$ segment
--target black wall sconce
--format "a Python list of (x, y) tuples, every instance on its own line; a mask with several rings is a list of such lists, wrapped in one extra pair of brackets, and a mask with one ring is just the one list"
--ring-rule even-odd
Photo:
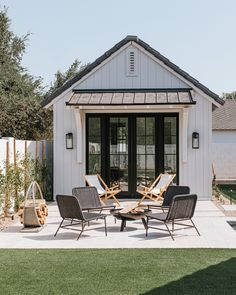
[(199, 149), (199, 133), (197, 132), (193, 132), (192, 135), (192, 148), (195, 149)]
[(71, 133), (67, 133), (66, 136), (66, 149), (73, 149), (73, 134)]

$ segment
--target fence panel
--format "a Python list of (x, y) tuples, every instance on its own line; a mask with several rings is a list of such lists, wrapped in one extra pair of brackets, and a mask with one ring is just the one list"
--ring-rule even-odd
[[(18, 165), (20, 161), (26, 159), (39, 160), (44, 168), (45, 163), (41, 161), (46, 159), (46, 164), (47, 170), (43, 175), (44, 179), (41, 184), (45, 188), (45, 196), (48, 200), (52, 200), (53, 196), (52, 177), (52, 169), (53, 165), (52, 162), (53, 158), (52, 153), (53, 149), (52, 145), (52, 141), (37, 141), (17, 140), (13, 138), (2, 138), (0, 141), (0, 173), (5, 175), (6, 171), (6, 167), (10, 167), (8, 164)], [(17, 196), (17, 189), (16, 194)]]
[[(0, 169), (3, 170), (5, 165), (4, 166), (4, 162), (8, 159), (10, 164), (11, 163), (15, 163), (17, 155), (21, 159), (25, 158), (25, 157), (29, 156), (33, 159), (37, 159), (41, 160), (47, 158), (52, 159), (51, 154), (52, 150), (51, 145), (52, 147), (52, 142), (43, 140), (44, 141), (34, 141), (20, 140), (16, 140), (13, 138), (2, 138), (4, 139), (0, 139)], [(47, 153), (45, 153), (45, 150), (47, 150)]]

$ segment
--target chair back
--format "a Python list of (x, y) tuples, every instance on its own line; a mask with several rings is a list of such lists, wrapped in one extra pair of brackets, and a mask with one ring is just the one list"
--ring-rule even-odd
[(96, 188), (94, 187), (76, 187), (72, 189), (72, 195), (78, 198), (80, 205), (82, 209), (87, 208), (100, 208), (102, 205)]
[(67, 219), (65, 218), (73, 219), (84, 220), (84, 216), (78, 199), (74, 196), (66, 195), (57, 195), (56, 198), (57, 203), (58, 207), (61, 217)]
[(188, 219), (192, 218), (193, 215), (195, 210), (197, 199), (197, 195), (195, 194), (188, 194), (184, 195), (178, 195), (173, 197), (169, 210), (167, 215), (166, 220), (184, 219)]
[(163, 206), (170, 206), (172, 200), (175, 195), (190, 194), (190, 188), (187, 186), (169, 185), (164, 195), (164, 199), (162, 205)]
[(172, 181), (174, 179), (175, 175), (176, 174), (169, 174), (165, 173), (167, 174), (160, 174), (159, 179), (159, 181), (157, 181), (158, 179), (154, 182), (150, 189), (150, 192), (156, 194), (160, 194), (162, 190), (165, 190)]
[(98, 175), (85, 175), (85, 179), (89, 186), (92, 186), (96, 188), (98, 193), (98, 194), (102, 194), (106, 192), (106, 191), (102, 185), (98, 177)]

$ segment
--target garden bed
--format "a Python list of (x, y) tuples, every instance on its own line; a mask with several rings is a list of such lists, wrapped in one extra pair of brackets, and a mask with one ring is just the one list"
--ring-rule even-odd
[(230, 202), (235, 203), (236, 203), (236, 184), (219, 184), (217, 185), (220, 191), (223, 196), (223, 197), (227, 198)]

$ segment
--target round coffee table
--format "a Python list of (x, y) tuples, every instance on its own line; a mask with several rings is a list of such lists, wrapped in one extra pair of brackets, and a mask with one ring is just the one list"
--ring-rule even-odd
[(141, 219), (145, 229), (147, 229), (147, 225), (145, 213), (152, 211), (149, 209), (144, 209), (144, 211), (142, 212), (133, 212), (125, 213), (119, 212), (123, 209), (111, 209), (110, 211), (111, 215), (113, 215), (116, 219), (121, 220), (121, 224), (120, 231), (124, 231), (124, 229), (126, 226), (126, 221), (130, 221), (139, 220)]

